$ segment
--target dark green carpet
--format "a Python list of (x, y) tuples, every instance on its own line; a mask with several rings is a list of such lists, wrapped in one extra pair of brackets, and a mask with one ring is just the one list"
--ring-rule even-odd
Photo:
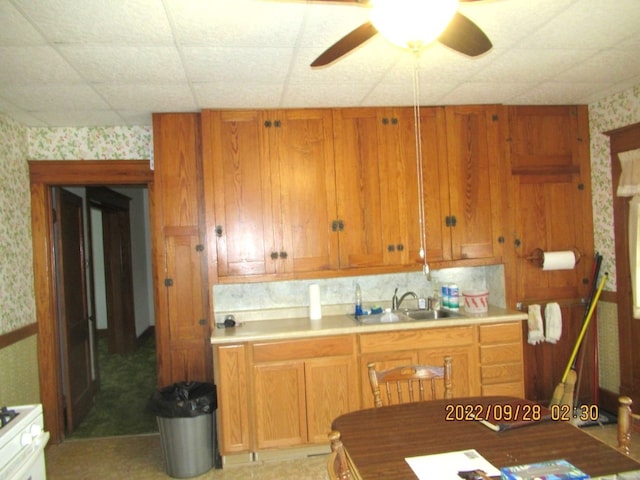
[(107, 354), (107, 338), (98, 340), (98, 347), (101, 387), (96, 396), (94, 405), (85, 419), (73, 433), (70, 438), (82, 438), (142, 434), (158, 432), (156, 416), (146, 411), (147, 402), (157, 387), (155, 348), (155, 339), (153, 335), (149, 335), (133, 354)]

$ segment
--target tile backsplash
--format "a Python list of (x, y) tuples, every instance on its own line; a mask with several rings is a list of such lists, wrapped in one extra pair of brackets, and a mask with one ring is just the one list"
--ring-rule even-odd
[(326, 309), (331, 307), (331, 313), (350, 313), (355, 301), (355, 288), (357, 283), (361, 286), (363, 305), (379, 304), (389, 306), (396, 286), (399, 294), (412, 290), (418, 295), (430, 296), (434, 285), (444, 283), (457, 283), (462, 291), (467, 289), (486, 288), (490, 290), (490, 304), (505, 308), (504, 269), (502, 265), (484, 267), (455, 268), (432, 271), (429, 279), (421, 272), (387, 274), (312, 280), (306, 280), (218, 285), (214, 286), (214, 297), (216, 322), (222, 321), (225, 314), (233, 313), (239, 320), (254, 319), (254, 311), (263, 311), (261, 318), (269, 317), (264, 311), (271, 311), (276, 315), (283, 315), (284, 310), (305, 311), (300, 309), (309, 305), (309, 285), (315, 283), (320, 286), (320, 295), (324, 315)]

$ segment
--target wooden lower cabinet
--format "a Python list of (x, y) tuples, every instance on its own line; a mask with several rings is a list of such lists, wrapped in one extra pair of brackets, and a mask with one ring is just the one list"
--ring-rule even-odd
[(365, 334), (349, 334), (314, 338), (240, 343), (214, 346), (218, 400), (219, 449), (222, 455), (278, 448), (326, 444), (332, 421), (344, 413), (373, 406), (366, 365), (373, 361), (381, 368), (417, 363), (441, 364), (446, 354), (453, 357), (453, 397), (506, 394), (522, 397), (524, 392), (521, 322), (506, 323), (380, 332)]
[[(476, 367), (478, 363), (476, 326), (463, 326), (417, 330), (410, 330), (365, 334), (360, 336), (361, 358), (360, 356), (362, 408), (373, 408), (373, 398), (368, 379), (367, 366), (368, 362), (374, 362), (379, 370), (402, 365), (419, 363), (437, 365), (444, 363), (444, 357), (449, 354), (452, 358), (452, 380), (454, 397), (466, 397), (480, 394), (480, 385)], [(444, 387), (436, 389), (443, 393)]]
[(518, 397), (524, 397), (524, 371), (522, 335), (522, 327), (520, 322), (512, 323), (483, 325), (479, 326), (480, 356), (480, 375), (482, 388), (481, 392), (482, 396), (501, 395), (510, 395)]

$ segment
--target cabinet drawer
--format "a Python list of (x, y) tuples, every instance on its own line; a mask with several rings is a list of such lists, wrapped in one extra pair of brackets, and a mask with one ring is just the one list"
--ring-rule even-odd
[(524, 398), (524, 390), (522, 382), (514, 382), (512, 383), (496, 384), (494, 385), (482, 386), (482, 396), (510, 396), (520, 398)]
[(254, 362), (269, 362), (291, 360), (331, 356), (345, 356), (352, 355), (355, 351), (354, 341), (356, 336), (350, 335), (343, 336), (321, 337), (306, 339), (269, 342), (252, 343), (252, 349)]
[(522, 328), (521, 322), (514, 322), (512, 323), (486, 325), (479, 326), (480, 335), (479, 333), (481, 344), (502, 343), (521, 342)]
[(501, 363), (509, 363), (522, 362), (522, 347), (520, 343), (510, 343), (512, 344), (494, 345), (482, 345), (480, 348), (480, 352), (481, 364), (486, 365)]
[(474, 326), (460, 327), (438, 328), (419, 330), (414, 330), (392, 331), (381, 333), (364, 334), (360, 335), (360, 349), (361, 353), (366, 353), (389, 352), (407, 350), (414, 350), (443, 347), (452, 347), (456, 346), (469, 345), (474, 343)]
[(507, 364), (481, 366), (481, 382), (483, 386), (491, 384), (514, 382), (518, 382), (522, 381), (523, 376), (521, 363), (511, 363)]

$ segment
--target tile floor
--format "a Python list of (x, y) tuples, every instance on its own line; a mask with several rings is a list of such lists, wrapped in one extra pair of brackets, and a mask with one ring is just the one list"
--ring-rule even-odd
[[(151, 480), (171, 478), (165, 473), (159, 434), (116, 437), (98, 439), (68, 440), (58, 445), (49, 446), (46, 451), (47, 472), (49, 480), (129, 479), (136, 480)], [(251, 479), (274, 480), (327, 480), (326, 466), (327, 456), (321, 455), (296, 460), (276, 461), (253, 465), (234, 466), (220, 470), (213, 469), (206, 473), (195, 478), (199, 480), (247, 480)], [(609, 444), (616, 446), (616, 425), (590, 427), (583, 430)], [(640, 438), (633, 445), (632, 455), (640, 461)]]

